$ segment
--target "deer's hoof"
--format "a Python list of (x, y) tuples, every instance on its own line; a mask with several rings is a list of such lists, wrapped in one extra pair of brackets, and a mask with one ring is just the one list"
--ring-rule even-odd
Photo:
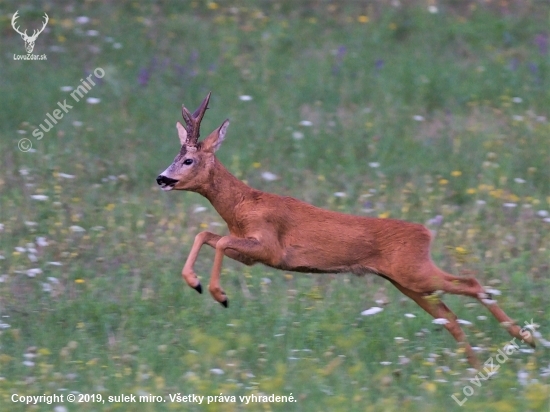
[(536, 348), (536, 343), (533, 337), (534, 336), (529, 335), (529, 336), (523, 339), (522, 342), (526, 343), (527, 344), (532, 348)]
[(228, 299), (227, 299), (224, 301), (220, 302), (220, 304), (226, 308), (228, 308)]
[(200, 294), (202, 294), (202, 287), (200, 283), (199, 283), (194, 287), (192, 288), (194, 289)]

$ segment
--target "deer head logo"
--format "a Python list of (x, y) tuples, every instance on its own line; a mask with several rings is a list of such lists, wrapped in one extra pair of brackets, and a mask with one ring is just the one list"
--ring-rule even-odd
[(32, 53), (35, 45), (35, 42), (38, 36), (45, 28), (49, 20), (48, 14), (44, 13), (44, 22), (42, 28), (39, 30), (34, 30), (32, 35), (30, 36), (27, 35), (27, 29), (25, 32), (21, 32), (17, 26), (16, 28), (16, 20), (19, 16), (18, 15), (18, 11), (16, 11), (12, 18), (12, 26), (16, 32), (20, 34), (23, 39), (25, 43), (25, 47), (28, 54)]

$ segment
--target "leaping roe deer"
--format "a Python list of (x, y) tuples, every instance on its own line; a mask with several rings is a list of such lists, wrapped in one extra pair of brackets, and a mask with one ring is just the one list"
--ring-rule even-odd
[(205, 243), (216, 250), (208, 289), (215, 300), (227, 308), (229, 300), (220, 285), (220, 273), (224, 255), (247, 265), (259, 263), (281, 270), (311, 273), (340, 273), (349, 272), (359, 275), (370, 273), (382, 276), (432, 316), (447, 319), (445, 327), (459, 343), (463, 343), (468, 361), (477, 369), (481, 366), (457, 321), (457, 317), (439, 298), (439, 292), (463, 295), (478, 299), (508, 331), (513, 336), (535, 347), (533, 338), (513, 322), (474, 277), (456, 277), (441, 270), (432, 261), (430, 255), (431, 232), (422, 225), (398, 220), (361, 217), (322, 209), (293, 198), (264, 192), (251, 188), (231, 174), (214, 155), (226, 137), (229, 120), (225, 121), (205, 139), (199, 142), (199, 128), (210, 99), (210, 92), (192, 115), (184, 106), (181, 111), (186, 124), (176, 123), (181, 148), (173, 163), (155, 179), (164, 191), (183, 190), (196, 192), (207, 198), (228, 226), (229, 235), (222, 236), (206, 231), (197, 234), (182, 272), (183, 277), (189, 286), (202, 293), (202, 287), (193, 268), (201, 248)]

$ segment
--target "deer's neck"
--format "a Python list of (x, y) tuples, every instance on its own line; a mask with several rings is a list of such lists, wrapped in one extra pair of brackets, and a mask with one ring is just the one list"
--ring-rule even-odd
[(219, 160), (215, 159), (215, 164), (207, 183), (199, 188), (197, 192), (207, 198), (219, 214), (228, 225), (230, 229), (237, 226), (235, 211), (238, 205), (244, 201), (251, 193), (254, 190), (241, 181), (233, 175), (223, 166)]

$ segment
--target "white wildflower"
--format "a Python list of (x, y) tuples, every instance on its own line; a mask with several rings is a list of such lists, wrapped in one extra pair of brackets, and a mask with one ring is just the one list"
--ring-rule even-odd
[(275, 174), (271, 172), (267, 171), (261, 173), (261, 177), (265, 180), (268, 181), (274, 181), (279, 179), (279, 177)]
[(249, 101), (253, 100), (253, 97), (249, 95), (241, 95), (240, 97), (239, 95), (239, 100), (244, 101)]
[(361, 315), (366, 316), (370, 316), (379, 313), (383, 311), (383, 308), (377, 307), (372, 307), (368, 309), (361, 312)]
[(298, 131), (294, 131), (292, 134), (293, 139), (298, 140), (300, 140), (304, 138), (304, 134), (303, 133)]
[(86, 16), (80, 16), (75, 19), (76, 23), (81, 24), (86, 24), (90, 22), (90, 18)]
[(469, 321), (462, 319), (457, 319), (457, 322), (460, 324), (469, 326), (474, 324), (473, 323)]
[(432, 323), (438, 325), (444, 325), (449, 323), (449, 320), (448, 320), (444, 318), (437, 318), (433, 320), (432, 319)]
[(529, 383), (528, 379), (529, 377), (529, 373), (523, 370), (519, 370), (517, 374), (518, 380), (519, 383), (524, 386), (528, 384)]
[(58, 177), (68, 179), (74, 179), (75, 177), (74, 175), (63, 173), (58, 173)]
[(48, 200), (49, 197), (46, 195), (37, 194), (35, 195), (31, 195), (31, 197), (32, 199), (40, 201), (44, 201)]
[(42, 273), (42, 270), (39, 268), (35, 268), (31, 269), (28, 269), (26, 272), (27, 276), (32, 278), (36, 276), (37, 275)]
[(87, 231), (83, 228), (79, 226), (75, 225), (72, 226), (71, 225), (69, 229), (74, 233), (80, 232), (84, 232)]
[(88, 97), (86, 100), (87, 103), (90, 104), (94, 105), (100, 103), (101, 101), (101, 99), (100, 98), (92, 97)]

